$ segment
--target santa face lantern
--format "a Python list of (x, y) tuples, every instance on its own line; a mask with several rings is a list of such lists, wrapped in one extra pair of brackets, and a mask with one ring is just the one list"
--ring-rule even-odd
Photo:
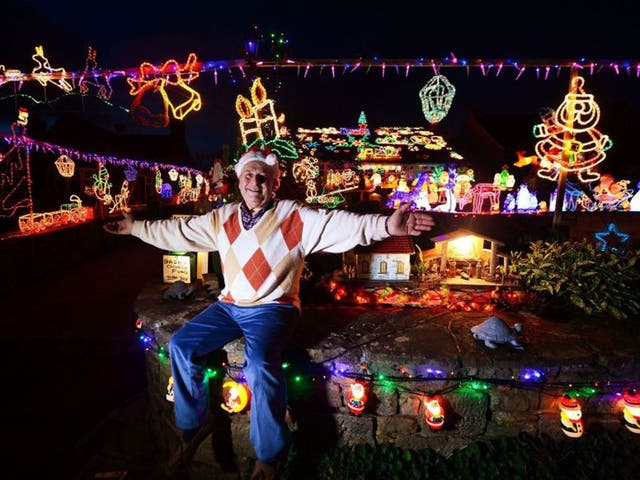
[(347, 404), (349, 409), (352, 414), (357, 415), (361, 414), (364, 410), (366, 403), (367, 396), (365, 386), (361, 383), (355, 382), (350, 385), (347, 396)]
[(565, 394), (560, 401), (561, 417), (561, 426), (564, 434), (572, 438), (577, 438), (582, 436), (583, 432), (583, 427), (581, 407), (577, 399), (568, 397)]

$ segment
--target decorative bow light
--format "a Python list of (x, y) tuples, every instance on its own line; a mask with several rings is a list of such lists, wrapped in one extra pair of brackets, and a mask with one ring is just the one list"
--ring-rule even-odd
[(347, 404), (349, 409), (352, 414), (357, 415), (361, 414), (364, 410), (366, 404), (367, 398), (366, 390), (365, 385), (359, 382), (355, 382), (349, 386), (347, 397)]
[(577, 399), (565, 395), (560, 399), (561, 419), (561, 424), (563, 432), (566, 435), (573, 438), (577, 438), (582, 436), (584, 428), (583, 427), (581, 407)]
[(232, 380), (228, 380), (223, 383), (223, 395), (224, 403), (221, 404), (221, 408), (230, 413), (238, 413), (245, 409), (249, 402), (250, 398), (250, 391), (245, 383), (240, 383)]
[(441, 398), (437, 397), (426, 397), (423, 402), (425, 409), (425, 418), (426, 422), (432, 430), (438, 430), (443, 427), (444, 423), (444, 410), (441, 403)]

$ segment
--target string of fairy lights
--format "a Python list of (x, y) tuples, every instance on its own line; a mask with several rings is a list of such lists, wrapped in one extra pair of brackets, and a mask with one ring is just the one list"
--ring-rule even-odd
[[(302, 365), (293, 365), (287, 362), (282, 365), (289, 381), (289, 387), (294, 393), (309, 391), (314, 384), (334, 378), (348, 379), (346, 402), (351, 414), (359, 415), (365, 411), (368, 393), (375, 389), (385, 392), (402, 392), (420, 398), (424, 407), (425, 421), (432, 430), (438, 430), (444, 425), (446, 417), (444, 396), (452, 392), (471, 395), (488, 393), (492, 387), (524, 390), (559, 398), (561, 429), (567, 436), (575, 438), (581, 436), (584, 430), (580, 401), (600, 397), (621, 406), (625, 426), (633, 433), (640, 433), (640, 389), (637, 381), (617, 378), (604, 367), (606, 379), (582, 382), (554, 380), (541, 368), (522, 368), (517, 375), (513, 374), (508, 377), (482, 377), (453, 371), (447, 372), (438, 367), (424, 366), (412, 368), (402, 367), (394, 374), (371, 371), (367, 363), (363, 361), (356, 367), (340, 362), (339, 358), (351, 349), (331, 358)], [(222, 393), (225, 403), (220, 406), (231, 414), (241, 412), (247, 407), (250, 396), (243, 372), (243, 365), (222, 363), (218, 367), (208, 366), (205, 371), (205, 381), (212, 379), (224, 379)], [(142, 322), (139, 318), (136, 323), (136, 334), (146, 351), (155, 352), (162, 363), (166, 363), (169, 357), (166, 348), (144, 330)], [(173, 401), (172, 377), (170, 377), (167, 389), (167, 399)], [(433, 385), (425, 389), (426, 384)]]

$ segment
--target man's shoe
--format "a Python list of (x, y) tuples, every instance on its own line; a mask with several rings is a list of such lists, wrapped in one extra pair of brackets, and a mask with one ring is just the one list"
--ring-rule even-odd
[(200, 445), (213, 430), (214, 424), (214, 418), (211, 414), (205, 423), (194, 431), (186, 431), (178, 446), (171, 455), (168, 460), (163, 466), (164, 472), (168, 475), (175, 473), (178, 469), (183, 468), (189, 463)]
[(251, 480), (276, 480), (280, 478), (280, 470), (277, 466), (282, 462), (276, 462), (275, 464), (265, 463), (257, 461), (251, 476)]

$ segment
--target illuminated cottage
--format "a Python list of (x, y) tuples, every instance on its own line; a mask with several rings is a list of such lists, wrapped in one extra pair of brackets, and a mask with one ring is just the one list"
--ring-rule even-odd
[(411, 270), (410, 257), (415, 251), (412, 238), (407, 236), (394, 236), (367, 246), (358, 246), (353, 249), (351, 258), (346, 264), (356, 269), (355, 276), (359, 279), (395, 281), (404, 281), (409, 280)]
[(439, 272), (443, 283), (453, 284), (457, 283), (468, 284), (492, 284), (499, 283), (497, 277), (506, 272), (507, 260), (505, 256), (499, 254), (498, 248), (504, 246), (504, 242), (464, 229), (459, 229), (452, 232), (431, 238), (435, 245), (433, 249), (427, 250), (422, 253), (422, 260), (429, 266), (429, 270)]
[(295, 140), (301, 158), (293, 167), (293, 175), (300, 188), (305, 189), (305, 201), (333, 208), (348, 199), (356, 203), (360, 201), (381, 201), (385, 203), (398, 191), (403, 200), (418, 202), (418, 195), (429, 196), (430, 207), (445, 202), (437, 187), (452, 188), (449, 169), (461, 162), (463, 158), (450, 147), (442, 136), (438, 135), (424, 127), (380, 127), (373, 130), (369, 128), (364, 112), (361, 112), (357, 127), (298, 128)]

